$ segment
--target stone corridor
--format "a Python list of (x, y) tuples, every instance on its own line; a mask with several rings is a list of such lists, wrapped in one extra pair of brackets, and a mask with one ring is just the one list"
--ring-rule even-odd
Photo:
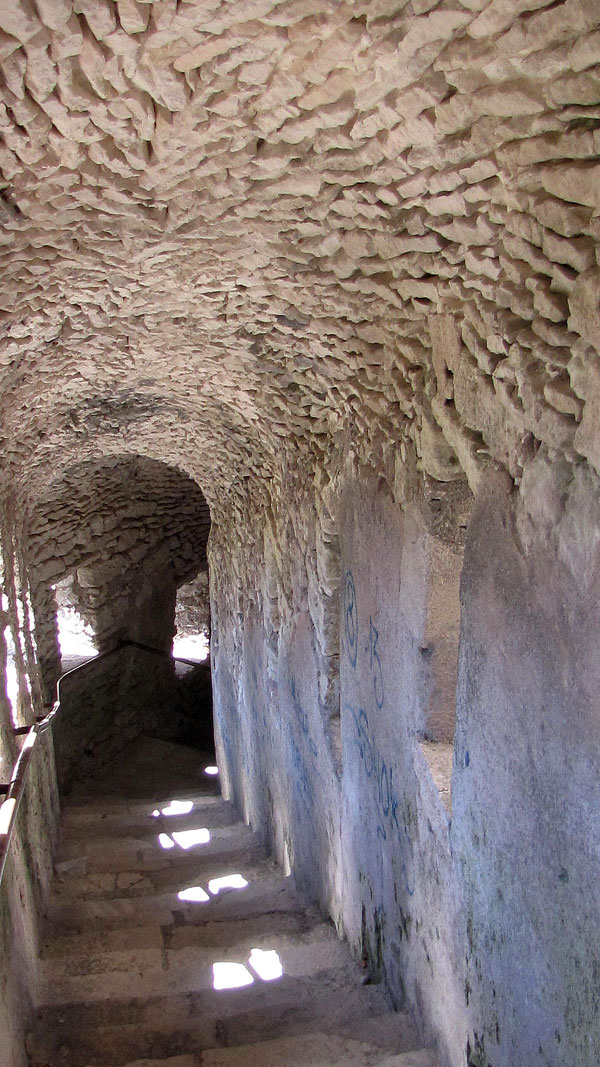
[[(343, 938), (355, 968), (363, 961), (374, 985), (358, 991), (413, 1019), (415, 1043), (441, 1067), (599, 1067), (600, 653), (600, 0), (8, 0), (0, 4), (0, 494), (0, 785), (6, 790), (35, 723), (49, 711), (65, 660), (64, 613), (93, 637), (99, 658), (63, 683), (60, 716), (36, 744), (0, 890), (0, 1063), (25, 1067), (42, 978), (52, 969), (43, 933), (59, 884), (77, 885), (58, 844), (61, 807), (67, 827), (81, 789), (94, 790), (143, 737), (158, 745), (207, 749), (213, 737), (225, 802), (298, 893), (289, 916), (313, 907)], [(169, 656), (177, 637), (210, 639), (210, 667), (177, 667)], [(0, 792), (0, 856), (14, 807)], [(281, 1039), (272, 1016), (251, 1040)]]

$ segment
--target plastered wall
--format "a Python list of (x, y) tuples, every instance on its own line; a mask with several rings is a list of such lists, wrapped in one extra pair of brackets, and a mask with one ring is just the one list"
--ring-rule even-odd
[[(526, 468), (521, 486), (491, 473), (475, 499), (460, 482), (443, 486), (417, 475), (401, 502), (375, 472), (350, 464), (338, 471), (327, 500), (339, 522), (338, 582), (335, 590), (338, 660), (333, 655), (322, 619), (311, 608), (311, 588), (319, 579), (323, 504), (317, 493), (291, 494), (283, 522), (289, 555), (276, 561), (267, 536), (238, 558), (240, 588), (253, 590), (251, 599), (232, 598), (219, 563), (220, 542), (213, 542), (213, 590), (219, 637), (213, 645), (218, 752), (226, 788), (308, 893), (327, 909), (375, 978), (385, 978), (398, 1006), (413, 1008), (426, 1040), (436, 1044), (443, 1067), (511, 1067), (522, 1065), (596, 1067), (600, 1037), (595, 1019), (597, 907), (595, 878), (598, 743), (595, 708), (600, 664), (596, 649), (598, 484), (586, 465), (555, 464), (542, 448)], [(446, 684), (445, 707), (454, 706), (451, 812), (422, 735), (436, 693)], [(436, 672), (436, 639), (443, 617), (429, 584), (435, 579), (439, 595), (460, 598), (448, 617), (458, 660), (450, 674)], [(276, 567), (288, 596), (279, 595), (276, 637), (269, 629), (274, 612), (268, 574)], [(342, 748), (335, 743), (336, 719), (325, 697), (329, 687), (338, 693)], [(461, 583), (447, 582), (450, 557)]]

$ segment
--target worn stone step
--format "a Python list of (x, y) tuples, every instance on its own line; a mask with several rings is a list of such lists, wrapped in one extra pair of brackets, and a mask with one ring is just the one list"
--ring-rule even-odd
[[(265, 856), (262, 843), (221, 798), (192, 789), (194, 810), (155, 818), (151, 812), (172, 799), (187, 799), (185, 791), (170, 789), (164, 775), (164, 790), (131, 800), (100, 794), (71, 805), (64, 815), (61, 845), (49, 908), (48, 927), (42, 949), (38, 1025), (30, 1043), (30, 1067), (251, 1067), (275, 1067), (433, 1067), (433, 1061), (416, 1052), (412, 1060), (397, 1058), (420, 1045), (409, 1017), (393, 1012), (384, 987), (365, 983), (366, 974), (351, 960), (349, 950), (315, 908), (301, 906), (293, 881)], [(207, 826), (211, 841), (188, 849), (159, 847), (158, 834)], [(213, 963), (242, 964), (251, 983), (241, 988), (214, 990)], [(253, 948), (277, 951), (284, 974), (273, 981), (262, 980), (249, 964)], [(240, 873), (249, 884), (212, 895), (207, 891), (210, 879)], [(209, 897), (201, 902), (179, 898), (179, 891), (200, 886)], [(141, 748), (145, 760), (157, 754), (152, 745)]]
[[(132, 1061), (124, 1066), (127, 1067), (202, 1067), (203, 1059), (201, 1053), (195, 1054), (156, 1059), (155, 1058), (149, 1059), (145, 1058), (141, 1060)], [(86, 1065), (86, 1067), (93, 1067), (93, 1065)]]
[[(338, 938), (331, 924), (323, 923), (302, 933), (276, 933), (261, 923), (254, 923), (250, 933), (243, 924), (238, 932), (231, 923), (228, 941), (204, 943), (204, 928), (175, 928), (159, 943), (136, 949), (108, 952), (102, 951), (101, 936), (95, 954), (87, 957), (50, 957), (41, 961), (39, 999), (44, 1004), (60, 1004), (83, 998), (87, 1002), (130, 996), (133, 977), (137, 997), (157, 997), (165, 994), (212, 991), (214, 962), (229, 962), (246, 966), (253, 949), (274, 950), (278, 953), (285, 975), (294, 978), (313, 975), (327, 968), (347, 966), (348, 948)], [(256, 985), (263, 981), (256, 977)]]
[(41, 1009), (33, 1047), (40, 1062), (60, 1063), (60, 1067), (121, 1066), (131, 1060), (199, 1052), (204, 1049), (263, 1041), (319, 1030), (368, 1041), (391, 1052), (406, 1051), (419, 1047), (410, 1017), (392, 1012), (384, 988), (375, 985), (363, 986), (357, 967), (345, 967), (302, 978), (285, 977), (278, 982), (262, 983), (243, 989), (218, 992), (211, 989), (166, 997), (118, 999), (64, 1004), (58, 1012), (53, 1004)]
[(436, 1059), (429, 1050), (423, 1049), (391, 1056), (370, 1044), (321, 1032), (267, 1042), (221, 1049), (211, 1049), (197, 1055), (138, 1060), (128, 1063), (123, 1067), (255, 1067), (258, 1061), (262, 1067), (436, 1067)]
[(208, 792), (218, 789), (218, 783), (204, 775), (204, 767), (215, 762), (214, 754), (184, 744), (147, 737), (140, 737), (129, 745), (126, 752), (116, 759), (109, 773), (97, 779), (74, 783), (69, 798), (69, 804), (100, 802), (110, 798), (145, 799), (166, 796), (173, 788), (175, 782), (177, 790)]
[[(133, 807), (129, 805), (123, 810), (108, 812), (102, 809), (89, 809), (86, 805), (75, 809), (66, 807), (61, 819), (61, 847), (64, 842), (87, 841), (92, 834), (95, 839), (131, 836), (146, 827), (150, 832), (164, 829), (168, 831), (169, 826), (185, 828), (199, 819), (209, 828), (237, 824), (243, 826), (233, 806), (219, 796), (201, 797), (194, 793), (191, 797), (180, 796), (163, 798), (155, 802), (136, 803)], [(154, 817), (152, 811), (167, 809), (173, 799), (192, 802), (194, 806), (189, 813)]]
[(71, 929), (63, 933), (47, 936), (42, 943), (41, 957), (51, 965), (54, 973), (60, 973), (58, 967), (77, 968), (80, 961), (89, 961), (100, 954), (107, 958), (115, 954), (128, 954), (135, 950), (159, 948), (175, 951), (183, 945), (230, 946), (263, 934), (266, 926), (272, 935), (297, 934), (305, 933), (319, 921), (311, 910), (297, 907), (293, 910), (283, 910), (266, 915), (262, 913), (225, 919), (182, 923), (180, 915), (176, 921), (172, 914), (170, 923), (149, 922), (107, 928), (95, 925), (84, 929)]
[(422, 1049), (390, 1056), (389, 1052), (363, 1041), (323, 1032), (318, 1032), (242, 1046), (207, 1050), (202, 1056), (202, 1067), (256, 1067), (257, 1062), (263, 1067), (352, 1067), (436, 1067), (435, 1058), (429, 1050)]
[(69, 820), (90, 817), (103, 813), (117, 818), (120, 814), (142, 814), (149, 810), (167, 803), (174, 798), (192, 800), (200, 805), (215, 803), (227, 804), (222, 795), (218, 778), (204, 777), (193, 785), (173, 782), (161, 784), (159, 789), (148, 788), (142, 795), (128, 795), (118, 790), (100, 790), (87, 793), (83, 790), (71, 794), (64, 800), (63, 815), (67, 815)]
[[(203, 868), (202, 872), (173, 872), (171, 888), (149, 886), (145, 894), (108, 896), (77, 899), (64, 892), (52, 894), (49, 904), (49, 928), (57, 933), (74, 933), (102, 925), (104, 929), (121, 929), (133, 923), (155, 925), (176, 922), (190, 924), (229, 919), (238, 915), (242, 918), (263, 914), (267, 916), (299, 908), (291, 877), (283, 880), (279, 869), (269, 859), (250, 863), (237, 858), (234, 866), (227, 857), (223, 859), (217, 858), (212, 866)], [(221, 892), (207, 902), (185, 902), (178, 897), (178, 891), (198, 884), (206, 890), (210, 878), (240, 872), (250, 883), (244, 889)]]
[[(218, 851), (228, 851), (233, 852), (253, 846), (260, 848), (259, 836), (243, 824), (239, 823), (229, 826), (208, 827), (199, 816), (184, 825), (177, 825), (176, 820), (169, 820), (169, 824), (157, 825), (158, 820), (149, 820), (149, 825), (139, 834), (113, 838), (90, 836), (64, 840), (61, 845), (55, 863), (55, 871), (60, 877), (81, 872), (113, 872), (125, 869), (132, 870), (159, 869), (180, 859), (201, 854), (211, 855)], [(182, 832), (187, 835), (205, 829), (210, 836), (209, 840), (183, 846), (174, 835)], [(163, 834), (174, 844), (166, 848), (161, 845), (159, 838)]]
[(253, 866), (265, 857), (265, 849), (259, 838), (249, 834), (243, 843), (238, 837), (215, 838), (209, 843), (184, 851), (179, 848), (146, 853), (142, 851), (125, 864), (122, 856), (116, 857), (112, 864), (107, 857), (103, 869), (93, 869), (101, 864), (89, 864), (85, 856), (66, 861), (67, 867), (57, 866), (57, 874), (52, 886), (53, 898), (88, 899), (103, 899), (122, 896), (147, 896), (166, 890), (178, 891), (185, 886), (217, 876), (215, 870), (234, 871)]

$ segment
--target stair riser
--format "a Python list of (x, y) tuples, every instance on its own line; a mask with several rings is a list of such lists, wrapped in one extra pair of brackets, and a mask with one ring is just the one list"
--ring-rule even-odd
[(191, 884), (199, 884), (220, 874), (239, 873), (256, 865), (264, 856), (264, 849), (258, 844), (236, 846), (232, 843), (224, 847), (220, 842), (184, 851), (180, 849), (156, 854), (145, 866), (143, 857), (127, 866), (115, 864), (115, 869), (91, 870), (86, 874), (76, 873), (57, 876), (53, 888), (53, 895), (60, 898), (95, 899), (106, 899), (112, 896), (133, 896), (146, 895), (156, 891), (177, 890)]
[(210, 921), (194, 924), (175, 925), (171, 914), (171, 923), (140, 926), (125, 926), (121, 929), (106, 929), (72, 936), (56, 937), (44, 943), (41, 957), (57, 977), (62, 966), (66, 973), (74, 974), (80, 963), (101, 952), (109, 961), (114, 956), (122, 955), (127, 959), (132, 951), (141, 951), (166, 946), (173, 952), (182, 947), (230, 948), (238, 943), (256, 937), (264, 937), (265, 923), (273, 935), (279, 936), (306, 933), (310, 926), (306, 913), (299, 910), (293, 912), (276, 912), (266, 916), (263, 912), (253, 917), (227, 921)]
[[(70, 966), (69, 961), (46, 961), (43, 970), (41, 1000), (48, 1004), (68, 1003), (80, 998), (89, 1001), (125, 998), (130, 994), (133, 973), (138, 997), (158, 997), (165, 994), (212, 991), (214, 963), (218, 961), (246, 964), (253, 948), (276, 949), (282, 961), (285, 975), (294, 978), (306, 977), (323, 970), (323, 965), (343, 967), (347, 961), (347, 948), (335, 938), (330, 928), (325, 928), (328, 936), (299, 944), (287, 935), (257, 932), (249, 939), (230, 946), (182, 947), (177, 951), (159, 947), (127, 953), (97, 956)], [(257, 977), (255, 986), (257, 994), (263, 984)]]
[[(53, 897), (50, 904), (50, 917), (54, 929), (60, 934), (93, 928), (100, 924), (107, 930), (119, 930), (133, 921), (155, 925), (173, 924), (174, 918), (181, 923), (202, 925), (209, 920), (218, 921), (231, 918), (239, 914), (241, 918), (285, 912), (298, 905), (291, 888), (272, 878), (253, 882), (251, 869), (243, 868), (241, 872), (249, 879), (250, 885), (243, 891), (222, 894), (210, 901), (190, 904), (180, 900), (176, 892), (158, 893), (153, 896), (80, 901)], [(183, 885), (199, 884), (206, 888), (208, 878), (188, 879)], [(232, 872), (218, 869), (216, 876)]]
[[(158, 1058), (223, 1046), (240, 1045), (319, 1030), (344, 1033), (357, 1017), (363, 1017), (366, 1009), (372, 1019), (387, 1011), (386, 999), (377, 995), (365, 998), (363, 988), (348, 989), (336, 1000), (335, 1014), (331, 1012), (332, 1000), (321, 985), (319, 993), (311, 993), (310, 983), (295, 983), (285, 996), (269, 996), (256, 1008), (250, 1011), (236, 991), (207, 997), (188, 997), (186, 1005), (173, 1004), (171, 1012), (164, 1010), (168, 1005), (146, 1007), (139, 1004), (129, 1024), (102, 1026), (103, 1012), (92, 1021), (89, 1010), (84, 1014), (94, 1030), (76, 1026), (77, 1010), (73, 1009), (72, 1023), (66, 1018), (51, 1042), (39, 1047), (50, 1063), (60, 1062), (60, 1067), (120, 1067), (132, 1060), (153, 1057)], [(401, 1033), (405, 1017), (400, 1016), (394, 1051), (414, 1048), (415, 1034), (408, 1022), (405, 1037)], [(60, 1045), (69, 1050), (64, 1062), (51, 1058)], [(156, 1028), (157, 1018), (161, 1020), (161, 1031)]]
[(199, 806), (187, 815), (153, 818), (150, 814), (152, 808), (146, 807), (140, 815), (125, 813), (118, 816), (97, 814), (90, 816), (83, 812), (79, 815), (70, 814), (62, 819), (61, 825), (62, 829), (61, 841), (65, 842), (76, 841), (87, 842), (93, 833), (95, 841), (101, 838), (113, 840), (131, 836), (145, 829), (150, 833), (156, 830), (169, 832), (169, 828), (187, 829), (199, 824), (206, 826), (210, 829), (240, 825), (238, 817), (233, 808), (227, 804), (222, 803), (208, 807)]

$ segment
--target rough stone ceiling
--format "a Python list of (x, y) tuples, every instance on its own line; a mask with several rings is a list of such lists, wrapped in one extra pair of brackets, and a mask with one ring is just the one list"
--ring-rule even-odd
[(4, 477), (33, 496), (68, 467), (103, 454), (141, 453), (177, 465), (198, 479), (211, 503), (255, 471), (276, 478), (291, 440), (322, 456), (348, 431), (364, 449), (410, 437), (430, 474), (451, 477), (458, 462), (467, 469), (489, 454), (518, 476), (524, 442), (541, 441), (571, 457), (595, 453), (584, 411), (597, 344), (596, 320), (588, 314), (598, 283), (595, 249), (600, 227), (600, 5), (597, 0), (192, 0), (13, 0), (0, 6), (2, 228), (0, 359)]
[[(206, 543), (210, 526), (209, 509), (197, 484), (177, 470), (157, 461), (131, 456), (115, 456), (70, 467), (60, 479), (45, 487), (41, 492), (31, 516), (23, 515), (25, 534), (21, 542), (26, 546), (29, 563), (37, 566), (46, 563), (48, 572), (45, 578), (56, 581), (74, 566), (113, 563), (121, 538), (120, 552), (135, 548), (146, 538), (145, 555), (162, 543), (191, 533), (196, 552), (186, 560), (180, 561), (177, 577), (193, 578), (200, 568), (206, 568)], [(126, 565), (131, 568), (145, 557), (140, 552), (135, 559), (126, 559)], [(117, 541), (108, 553), (103, 546), (112, 539)]]

